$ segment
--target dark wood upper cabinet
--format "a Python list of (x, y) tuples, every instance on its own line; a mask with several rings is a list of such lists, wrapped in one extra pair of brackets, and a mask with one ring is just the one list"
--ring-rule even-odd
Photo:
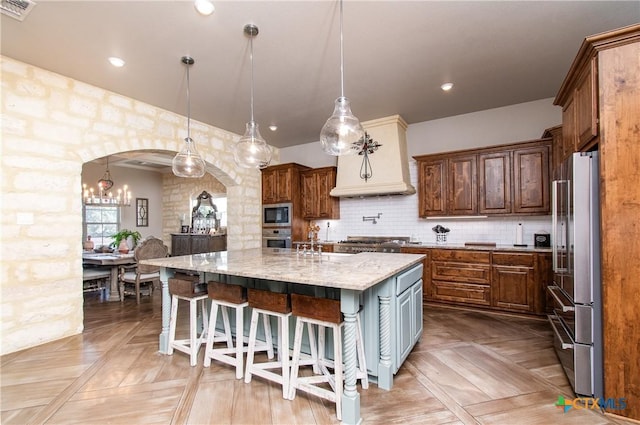
[(302, 173), (300, 177), (302, 194), (301, 199), (302, 215), (304, 219), (317, 213), (318, 208), (316, 200), (317, 196), (316, 194), (317, 188), (315, 175), (311, 173)]
[(271, 204), (278, 203), (279, 195), (278, 197), (277, 178), (277, 173), (273, 170), (262, 170), (262, 200), (263, 204)]
[(512, 205), (511, 194), (511, 156), (509, 152), (478, 154), (479, 192), (479, 213), (483, 215), (492, 214), (506, 214), (511, 212)]
[(413, 157), (418, 161), (419, 217), (446, 216), (482, 215), (548, 214), (550, 210), (550, 162), (551, 137), (538, 140), (471, 150)]
[(288, 202), (296, 203), (299, 201), (300, 191), (299, 178), (300, 180), (300, 172), (310, 168), (294, 163), (289, 163), (267, 167), (262, 170), (262, 204), (272, 204)]
[(477, 186), (477, 159), (476, 155), (464, 155), (451, 157), (448, 161), (449, 169), (448, 178), (449, 176), (448, 201), (449, 199), (448, 212), (452, 215), (472, 215), (477, 214), (477, 195), (478, 191)]
[(592, 140), (598, 135), (598, 101), (597, 94), (595, 90), (596, 84), (595, 80), (597, 76), (596, 58), (593, 58), (585, 68), (578, 80), (575, 91), (575, 120), (576, 132), (575, 147), (577, 151), (587, 148)]
[(340, 219), (339, 198), (330, 196), (330, 191), (335, 187), (337, 171), (335, 167), (324, 167), (305, 171), (301, 173), (302, 207), (302, 215), (304, 219)]
[(539, 146), (513, 150), (514, 174), (514, 182), (513, 186), (514, 196), (513, 212), (526, 214), (547, 213), (550, 211), (550, 202), (549, 161), (550, 145), (543, 145)]
[(315, 171), (316, 177), (317, 193), (318, 217), (322, 219), (339, 219), (340, 215), (339, 198), (330, 196), (330, 192), (336, 185), (337, 171), (337, 167), (324, 167)]
[(419, 179), (418, 183), (419, 189), (419, 217), (439, 216), (446, 215), (447, 211), (446, 199), (447, 165), (446, 159), (437, 159), (433, 160), (418, 161), (418, 175)]
[[(550, 165), (550, 175), (551, 180), (558, 180), (561, 176), (560, 169), (561, 165), (566, 158), (570, 154), (566, 147), (562, 133), (564, 128), (561, 124), (547, 129), (543, 132), (543, 138), (548, 138), (548, 137), (552, 138), (549, 163)], [(565, 155), (565, 149), (567, 153)]]
[(562, 115), (562, 130), (563, 146), (564, 148), (563, 152), (566, 156), (567, 153), (576, 151), (576, 142), (577, 138), (576, 133), (576, 104), (573, 97), (572, 97), (563, 108)]

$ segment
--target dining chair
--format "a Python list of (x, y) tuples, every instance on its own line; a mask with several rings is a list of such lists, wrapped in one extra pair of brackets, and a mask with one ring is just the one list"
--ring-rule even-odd
[(125, 294), (135, 294), (137, 304), (140, 304), (141, 285), (149, 287), (149, 294), (151, 297), (153, 290), (153, 286), (155, 282), (160, 282), (160, 267), (148, 265), (139, 264), (140, 260), (168, 257), (168, 249), (161, 239), (150, 236), (141, 242), (134, 250), (134, 258), (136, 261), (135, 269), (131, 269), (121, 268), (121, 272), (119, 278), (120, 300), (124, 301)]

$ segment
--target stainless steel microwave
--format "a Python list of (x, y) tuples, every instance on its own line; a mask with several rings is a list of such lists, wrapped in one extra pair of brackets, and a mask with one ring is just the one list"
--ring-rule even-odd
[(291, 227), (292, 213), (292, 203), (283, 203), (281, 204), (271, 204), (263, 205), (262, 223), (264, 227)]

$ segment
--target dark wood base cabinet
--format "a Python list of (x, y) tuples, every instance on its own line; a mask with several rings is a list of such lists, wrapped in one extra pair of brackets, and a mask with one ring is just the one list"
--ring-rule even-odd
[(545, 313), (545, 295), (546, 287), (552, 277), (551, 254), (547, 252), (534, 252), (458, 249), (447, 249), (411, 247), (404, 247), (401, 252), (425, 254), (423, 277), (425, 301), (439, 302), (463, 306), (474, 306), (488, 309), (541, 315)]
[(536, 279), (535, 268), (537, 258), (536, 254), (493, 252), (492, 257), (492, 305), (501, 309), (526, 312), (536, 312), (540, 308), (539, 304), (545, 294), (539, 292)]
[(433, 249), (432, 254), (431, 272), (432, 299), (443, 301), (487, 306), (491, 306), (490, 289), (491, 277), (490, 252), (482, 252), (462, 250), (445, 250)]
[(210, 252), (222, 251), (226, 250), (226, 235), (218, 235), (188, 234), (172, 234), (171, 252), (171, 256), (179, 256)]

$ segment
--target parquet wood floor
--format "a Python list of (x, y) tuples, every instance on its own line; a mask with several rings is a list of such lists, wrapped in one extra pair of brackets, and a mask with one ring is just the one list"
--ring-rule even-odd
[[(213, 362), (211, 368), (189, 367), (188, 356), (178, 353), (168, 357), (157, 352), (158, 335), (161, 325), (160, 291), (155, 291), (153, 298), (143, 297), (139, 307), (131, 297), (123, 303), (102, 301), (98, 293), (85, 293), (85, 331), (81, 334), (1, 357), (0, 423), (8, 424), (337, 424), (332, 403), (299, 392), (294, 401), (283, 400), (279, 388), (258, 378), (247, 384), (235, 378), (233, 368)], [(396, 376), (392, 391), (379, 390), (375, 385), (361, 392), (362, 416), (366, 424), (628, 424), (617, 417), (586, 410), (572, 410), (566, 413), (554, 405), (558, 395), (574, 398), (552, 348), (550, 328), (544, 320), (427, 305), (424, 309), (424, 335)], [(186, 332), (188, 316), (180, 314), (179, 329)]]

